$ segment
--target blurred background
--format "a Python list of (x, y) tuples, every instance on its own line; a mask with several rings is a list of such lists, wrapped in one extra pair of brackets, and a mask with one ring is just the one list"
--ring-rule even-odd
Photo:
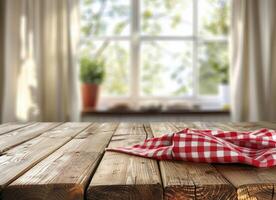
[(1, 118), (2, 122), (15, 121), (43, 121), (142, 120), (231, 121), (248, 121), (267, 120), (272, 121), (276, 119), (274, 85), (275, 55), (275, 27), (274, 12), (276, 8), (273, 0), (256, 1), (240, 0), (233, 1), (229, 0), (62, 0), (58, 1), (50, 0), (43, 1), (27, 0), (1, 0), (1, 47), (0, 51), (1, 71)]
[(81, 0), (81, 56), (86, 55), (92, 59), (101, 59), (105, 61), (104, 65), (106, 73), (102, 85), (99, 106), (99, 110), (114, 106), (119, 102), (123, 103), (131, 109), (145, 108), (149, 106), (172, 107), (175, 102), (180, 110), (183, 103), (183, 110), (194, 106), (198, 108), (204, 107), (212, 109), (228, 109), (229, 102), (222, 102), (219, 89), (221, 85), (228, 85), (229, 53), (228, 44), (230, 13), (230, 0), (201, 0), (197, 1), (185, 0), (153, 0), (132, 1), (118, 0)]

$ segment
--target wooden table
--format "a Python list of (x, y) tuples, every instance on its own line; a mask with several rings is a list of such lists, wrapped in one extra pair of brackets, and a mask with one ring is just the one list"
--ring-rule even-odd
[(148, 123), (144, 124), (134, 123), (31, 123), (22, 124), (12, 123), (0, 125), (0, 200), (21, 200), (30, 199), (41, 200), (64, 199), (68, 200), (79, 199), (97, 200), (114, 199), (140, 199), (145, 200), (158, 199), (204, 199), (208, 200), (217, 199), (234, 199), (267, 200), (276, 199), (275, 191), (276, 177), (276, 168), (256, 168), (238, 164), (226, 165), (172, 161), (159, 161), (112, 152), (104, 152), (105, 147), (110, 147), (131, 145), (142, 141), (147, 138), (160, 136), (164, 133), (177, 131), (186, 127), (231, 130), (252, 130), (264, 127), (276, 129), (276, 124), (264, 122), (252, 123), (180, 123)]

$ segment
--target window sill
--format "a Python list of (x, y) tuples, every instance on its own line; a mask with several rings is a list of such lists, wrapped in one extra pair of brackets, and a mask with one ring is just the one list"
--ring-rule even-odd
[(191, 110), (102, 110), (90, 108), (89, 108), (82, 110), (82, 114), (83, 116), (86, 115), (230, 115), (230, 111), (228, 110), (217, 109)]

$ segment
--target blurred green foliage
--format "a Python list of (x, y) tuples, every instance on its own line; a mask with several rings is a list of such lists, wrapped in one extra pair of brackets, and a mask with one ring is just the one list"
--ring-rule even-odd
[[(101, 43), (93, 41), (93, 36), (100, 36), (113, 35), (117, 36), (130, 34), (131, 6), (126, 0), (81, 0), (81, 19), (82, 31), (81, 44), (82, 54), (88, 54), (93, 59), (101, 59), (105, 60), (106, 75), (104, 82), (104, 92), (108, 95), (115, 95), (120, 96), (125, 95), (130, 92), (129, 83), (130, 60), (131, 52), (127, 42), (106, 40)], [(161, 78), (163, 74), (167, 73), (171, 80), (178, 83), (176, 87), (172, 88), (171, 94), (178, 96), (188, 93), (193, 86), (182, 80), (193, 78), (184, 71), (190, 70), (192, 65), (189, 61), (193, 56), (191, 51), (187, 51), (183, 53), (181, 58), (172, 56), (172, 60), (179, 59), (183, 64), (175, 66), (166, 66), (159, 58), (169, 50), (163, 44), (163, 48), (156, 43), (152, 47), (141, 51), (142, 62), (140, 62), (141, 68), (141, 85), (142, 93), (146, 95), (153, 95), (157, 89), (162, 90), (163, 85), (170, 84)], [(141, 33), (149, 35), (160, 35), (166, 33), (168, 28), (164, 28), (164, 20), (170, 25), (170, 33), (177, 29), (181, 29), (183, 23), (191, 23), (185, 18), (190, 17), (183, 14), (183, 10), (191, 4), (192, 0), (140, 0), (144, 7), (141, 11)], [(198, 65), (199, 71), (199, 93), (202, 95), (216, 95), (218, 91), (218, 86), (220, 82), (228, 83), (228, 58), (227, 43), (223, 42), (199, 42), (199, 61)], [(229, 26), (228, 22), (229, 14), (229, 0), (199, 0), (199, 7), (201, 1), (207, 1), (212, 7), (211, 11), (203, 22), (202, 32), (200, 31), (200, 37), (208, 36), (228, 36)]]
[(109, 46), (107, 47), (103, 53), (103, 57), (107, 58), (106, 59), (106, 67), (107, 69), (106, 74), (106, 78), (103, 86), (105, 91), (104, 91), (106, 95), (117, 96), (122, 96), (126, 95), (129, 91), (129, 58), (129, 51), (128, 44), (125, 42), (110, 42)]
[(101, 84), (103, 82), (104, 78), (104, 64), (103, 60), (98, 60), (83, 56), (80, 60), (80, 78), (83, 83)]
[[(218, 93), (218, 85), (221, 83), (228, 84), (229, 80), (229, 65), (228, 50), (228, 46), (227, 42), (209, 42), (207, 41), (201, 45), (199, 51), (203, 56), (199, 57), (199, 91), (201, 95), (213, 95)], [(212, 36), (228, 36), (229, 28), (229, 14), (230, 10), (229, 5), (229, 0), (208, 0), (210, 4), (213, 4), (213, 9), (212, 13), (211, 20), (207, 21), (208, 20), (204, 21), (203, 25), (204, 31), (208, 34)]]

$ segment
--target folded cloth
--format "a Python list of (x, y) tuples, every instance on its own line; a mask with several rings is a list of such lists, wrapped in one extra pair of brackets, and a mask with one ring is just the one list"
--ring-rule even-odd
[(276, 130), (262, 129), (251, 131), (231, 131), (209, 130), (200, 130), (187, 128), (179, 132), (170, 134), (166, 134), (161, 137), (153, 138), (145, 140), (143, 143), (128, 147), (107, 148), (106, 150), (119, 152), (160, 160), (180, 160), (197, 162), (218, 163), (241, 163), (251, 165), (258, 167), (270, 167), (276, 165)]

